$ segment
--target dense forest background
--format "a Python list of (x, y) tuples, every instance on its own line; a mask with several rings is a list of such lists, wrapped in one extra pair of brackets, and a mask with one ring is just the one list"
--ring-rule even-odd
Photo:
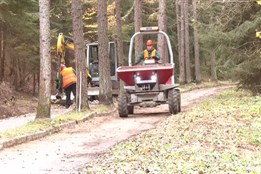
[[(260, 51), (261, 41), (256, 36), (256, 31), (261, 30), (261, 6), (254, 2), (227, 2), (211, 0), (198, 0), (193, 3), (189, 0), (187, 9), (188, 13), (187, 17), (189, 26), (189, 42), (190, 66), (192, 77), (192, 82), (195, 81), (195, 63), (194, 59), (195, 51), (194, 47), (195, 35), (193, 33), (196, 29), (199, 42), (199, 49), (200, 67), (202, 80), (233, 80), (238, 81), (240, 86), (251, 90), (256, 93), (261, 91), (261, 68)], [(36, 93), (39, 77), (39, 8), (37, 0), (0, 0), (0, 82), (8, 82), (17, 90), (21, 90), (32, 93)], [(56, 51), (57, 36), (61, 32), (68, 36), (72, 36), (72, 28), (71, 5), (69, 0), (52, 0), (50, 5), (51, 9), (51, 14), (50, 18), (51, 26), (51, 41), (52, 69), (55, 73)], [(176, 65), (177, 80), (179, 80), (179, 60), (178, 21), (176, 10), (176, 0), (166, 0), (166, 31), (170, 37)], [(86, 43), (94, 42), (98, 40), (97, 31), (97, 5), (95, 0), (83, 0), (83, 9), (84, 39)], [(135, 31), (134, 20), (134, 0), (125, 0), (122, 4), (122, 31), (124, 51), (124, 62), (127, 63), (128, 46), (130, 38)], [(142, 26), (158, 26), (158, 20), (159, 0), (142, 0)], [(108, 32), (110, 41), (114, 41), (117, 32), (116, 25), (115, 0), (108, 0)], [(65, 54), (71, 57), (72, 54)], [(195, 8), (197, 13), (195, 18)], [(144, 36), (144, 40), (149, 39)], [(214, 74), (217, 78), (212, 78)]]

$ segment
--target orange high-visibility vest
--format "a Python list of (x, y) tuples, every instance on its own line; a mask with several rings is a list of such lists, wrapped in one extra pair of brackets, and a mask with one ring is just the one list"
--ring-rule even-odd
[(75, 75), (72, 67), (68, 67), (70, 68), (64, 68), (61, 72), (61, 74), (63, 78), (63, 88), (65, 88), (72, 84), (77, 82), (77, 78), (76, 75)]
[(154, 51), (153, 49), (149, 58), (149, 51), (148, 50), (144, 50), (144, 58), (145, 60), (150, 59), (151, 59), (156, 56), (156, 49), (154, 49)]

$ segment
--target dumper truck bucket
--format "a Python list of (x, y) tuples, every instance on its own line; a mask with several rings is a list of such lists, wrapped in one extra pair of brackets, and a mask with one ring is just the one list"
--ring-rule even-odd
[(120, 79), (124, 81), (126, 85), (133, 86), (135, 85), (135, 77), (136, 79), (138, 75), (141, 79), (149, 81), (153, 78), (151, 77), (155, 75), (155, 77), (158, 81), (158, 84), (166, 84), (173, 76), (173, 74), (174, 64), (156, 64), (156, 65), (136, 66), (122, 66), (117, 68), (117, 72)]

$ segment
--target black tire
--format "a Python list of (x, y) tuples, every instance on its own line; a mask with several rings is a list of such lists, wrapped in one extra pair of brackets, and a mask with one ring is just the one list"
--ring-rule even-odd
[(128, 106), (128, 114), (133, 114), (134, 112), (134, 106)]
[(119, 97), (118, 98), (118, 112), (120, 117), (128, 117), (128, 110), (127, 101), (127, 97), (125, 93), (120, 93)]
[(178, 93), (178, 112), (181, 112), (181, 94), (179, 89), (175, 89)]
[(179, 95), (178, 91), (177, 91), (174, 89), (170, 89), (168, 92), (168, 98), (169, 112), (172, 114), (178, 114), (179, 110)]
[[(130, 105), (126, 107), (128, 107), (128, 114), (133, 114), (134, 112), (134, 106)], [(127, 98), (127, 100), (128, 98), (127, 103), (131, 103), (131, 95), (128, 95)]]

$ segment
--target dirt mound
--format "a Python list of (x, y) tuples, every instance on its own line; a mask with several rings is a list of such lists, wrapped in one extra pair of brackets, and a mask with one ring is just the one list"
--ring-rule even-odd
[(20, 93), (14, 90), (14, 89), (10, 83), (6, 82), (2, 82), (0, 85), (0, 119), (1, 119), (9, 117), (17, 116), (28, 113), (33, 112), (34, 112), (37, 105), (37, 99), (36, 99), (32, 96), (24, 93)]
[(6, 100), (12, 96), (13, 94), (13, 89), (12, 89), (10, 84), (6, 82), (2, 82), (0, 85), (0, 98), (1, 102), (5, 102), (3, 101)]

